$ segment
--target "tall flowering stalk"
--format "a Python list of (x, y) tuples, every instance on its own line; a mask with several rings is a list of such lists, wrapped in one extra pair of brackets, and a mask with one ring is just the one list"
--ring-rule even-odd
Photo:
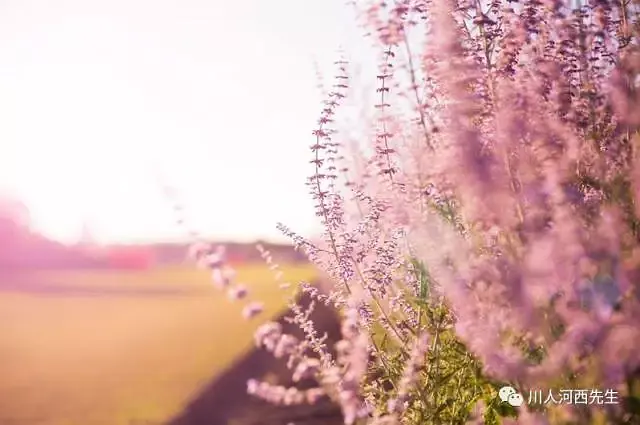
[[(280, 223), (279, 228), (325, 273), (325, 291), (304, 282), (299, 287), (318, 302), (333, 305), (342, 317), (342, 340), (332, 348), (324, 335), (317, 335), (309, 312), (292, 302), (293, 321), (304, 331), (304, 341), (283, 333), (280, 324), (268, 322), (257, 331), (255, 344), (286, 360), (295, 381), (313, 377), (318, 387), (302, 390), (249, 381), (248, 392), (277, 404), (312, 403), (327, 396), (341, 406), (346, 424), (423, 424), (504, 423), (543, 424), (640, 423), (640, 353), (635, 345), (640, 333), (640, 8), (637, 0), (564, 2), (559, 0), (371, 0), (354, 3), (381, 55), (374, 128), (357, 142), (362, 149), (346, 149), (336, 128), (340, 104), (349, 89), (348, 62), (339, 60), (336, 84), (326, 98), (312, 141), (308, 187), (325, 232), (316, 240), (306, 239)], [(499, 387), (509, 384), (525, 394), (528, 390), (595, 389), (617, 391), (620, 403), (606, 406), (589, 404), (508, 405), (496, 397)], [(219, 250), (196, 248), (196, 255), (211, 269), (216, 286), (228, 288), (230, 299), (247, 299), (247, 290), (234, 284)], [(243, 309), (246, 318), (256, 317), (262, 310), (256, 300)], [(272, 265), (273, 259), (263, 250), (264, 259)]]

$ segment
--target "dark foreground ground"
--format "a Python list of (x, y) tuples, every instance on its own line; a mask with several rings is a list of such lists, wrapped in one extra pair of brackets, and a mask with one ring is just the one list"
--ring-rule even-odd
[[(284, 361), (275, 358), (265, 350), (256, 349), (237, 361), (229, 370), (210, 383), (182, 412), (166, 425), (335, 425), (341, 425), (343, 422), (339, 407), (327, 400), (313, 406), (308, 405), (283, 407), (274, 406), (246, 394), (246, 381), (252, 378), (258, 378), (266, 375), (275, 376), (280, 384), (287, 386), (295, 385), (292, 381)], [(340, 327), (335, 311), (330, 308), (319, 304), (311, 316), (320, 335), (327, 332), (330, 342), (335, 342), (340, 334)], [(291, 312), (285, 312), (278, 319), (285, 331), (300, 336), (300, 330), (283, 319)], [(302, 305), (308, 305), (309, 299), (305, 298), (300, 301)], [(301, 383), (301, 385), (312, 385), (312, 383)]]

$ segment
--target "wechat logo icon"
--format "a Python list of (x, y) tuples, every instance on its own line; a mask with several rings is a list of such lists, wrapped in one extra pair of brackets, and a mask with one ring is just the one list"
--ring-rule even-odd
[(514, 407), (521, 407), (524, 403), (524, 399), (522, 395), (516, 391), (513, 387), (509, 386), (503, 386), (499, 391), (499, 397), (503, 403), (504, 402), (508, 403)]

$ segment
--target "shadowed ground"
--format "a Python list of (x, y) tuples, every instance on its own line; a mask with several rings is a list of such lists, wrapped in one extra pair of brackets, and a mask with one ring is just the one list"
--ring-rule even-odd
[[(252, 378), (259, 378), (268, 375), (276, 378), (278, 383), (287, 386), (295, 385), (291, 380), (291, 372), (287, 370), (285, 363), (282, 359), (276, 359), (265, 350), (255, 349), (240, 359), (229, 369), (205, 387), (197, 397), (193, 399), (180, 415), (173, 419), (168, 425), (284, 425), (292, 423), (299, 425), (339, 425), (343, 423), (339, 408), (328, 400), (313, 406), (291, 406), (277, 407), (246, 394), (246, 381)], [(331, 346), (340, 336), (340, 327), (335, 311), (320, 303), (311, 316), (320, 335), (328, 333)], [(286, 312), (277, 319), (282, 325), (285, 331), (301, 337), (300, 329), (287, 322), (283, 318), (290, 313)], [(313, 382), (303, 382), (296, 385), (300, 388), (313, 386)], [(307, 296), (299, 301), (304, 306), (308, 306), (309, 300)]]

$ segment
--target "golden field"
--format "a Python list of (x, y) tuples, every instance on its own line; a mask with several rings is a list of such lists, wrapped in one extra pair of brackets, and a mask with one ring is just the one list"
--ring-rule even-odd
[[(262, 316), (251, 321), (242, 320), (240, 313), (244, 301), (230, 302), (224, 293), (214, 288), (206, 271), (187, 268), (162, 269), (146, 271), (85, 271), (26, 273), (1, 278), (0, 287), (0, 425), (132, 425), (137, 423), (166, 421), (174, 415), (209, 382), (252, 346), (252, 332), (266, 316), (273, 316), (284, 308), (287, 296), (274, 281), (272, 272), (265, 265), (246, 265), (238, 270), (237, 281), (246, 283), (250, 290), (249, 298), (266, 302), (266, 309)], [(310, 265), (283, 266), (285, 280), (293, 282), (313, 279), (315, 275)]]

